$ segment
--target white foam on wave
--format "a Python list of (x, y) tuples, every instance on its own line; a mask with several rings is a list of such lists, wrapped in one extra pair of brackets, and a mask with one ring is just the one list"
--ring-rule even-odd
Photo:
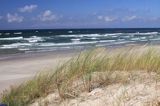
[(29, 51), (31, 49), (27, 48), (20, 48), (17, 50), (24, 51)]
[(73, 41), (80, 41), (80, 39), (70, 39)]
[(2, 45), (2, 47), (0, 47), (2, 49), (8, 49), (21, 47), (32, 46), (32, 44), (30, 43), (13, 43), (15, 44)]
[(24, 38), (24, 40), (26, 40), (31, 43), (35, 43), (39, 41), (43, 41), (45, 40), (41, 37), (33, 36), (29, 38)]
[(142, 40), (146, 40), (148, 38), (144, 37), (137, 37), (129, 39), (132, 40), (137, 41)]
[(73, 33), (73, 31), (68, 31), (68, 33)]
[(124, 33), (114, 33), (112, 34), (84, 34), (70, 35), (58, 35), (61, 37), (104, 37), (109, 36), (116, 37)]
[(87, 35), (82, 35), (78, 34), (76, 35), (59, 35), (59, 37), (80, 37), (89, 36)]
[(138, 32), (134, 33), (128, 33), (131, 35), (156, 35), (160, 33), (158, 32), (149, 32), (143, 33)]
[(141, 41), (142, 40), (146, 39), (146, 37), (140, 37)]
[(19, 35), (23, 33), (21, 32), (14, 32), (15, 35)]
[(65, 43), (40, 43), (37, 45), (42, 46), (49, 46), (47, 47), (52, 46), (69, 46), (80, 45), (89, 44), (93, 44), (97, 43), (97, 41), (93, 41), (91, 42), (79, 42)]
[(73, 43), (76, 42), (80, 42), (81, 39), (71, 39)]
[(112, 33), (108, 34), (103, 35), (105, 36), (116, 36), (124, 34), (122, 33)]
[(102, 41), (97, 41), (101, 43), (106, 43), (115, 42), (117, 40), (100, 40)]
[(99, 38), (93, 37), (89, 39), (95, 40)]
[(74, 42), (80, 42), (80, 39), (71, 39), (73, 43)]
[(82, 39), (93, 40), (97, 40), (101, 38), (95, 37), (89, 37), (87, 38), (80, 38)]
[(139, 38), (131, 38), (131, 40), (137, 41), (141, 39)]
[(22, 40), (23, 39), (22, 35), (21, 37), (14, 37), (4, 38), (0, 38), (0, 40)]

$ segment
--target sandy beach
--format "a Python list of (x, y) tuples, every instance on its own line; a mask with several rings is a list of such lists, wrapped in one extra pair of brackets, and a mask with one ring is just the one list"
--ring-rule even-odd
[[(64, 66), (60, 67), (57, 74), (49, 76), (45, 76), (37, 77), (38, 79), (31, 80), (31, 82), (23, 85), (25, 86), (21, 88), (13, 88), (11, 93), (7, 95), (5, 99), (10, 100), (13, 98), (14, 103), (14, 100), (16, 105), (18, 100), (25, 100), (21, 97), (27, 97), (31, 101), (26, 105), (31, 106), (91, 106), (100, 106), (104, 105), (109, 106), (124, 106), (124, 104), (127, 106), (159, 106), (160, 102), (160, 94), (159, 65), (160, 60), (159, 53), (159, 46), (135, 46), (132, 45), (121, 48), (98, 48), (92, 51), (88, 52), (82, 52), (77, 58), (73, 58), (72, 61), (68, 62)], [(34, 77), (38, 73), (42, 71), (54, 71), (55, 68), (76, 55), (81, 51), (77, 50), (71, 50), (69, 51), (59, 51), (38, 53), (18, 54), (7, 56), (1, 56), (0, 61), (0, 90), (1, 94), (4, 89), (8, 89), (12, 85), (18, 85)], [(83, 80), (84, 76), (87, 78), (89, 74), (91, 76), (91, 80), (88, 83), (88, 80)], [(88, 73), (92, 68), (93, 72)], [(105, 71), (98, 70), (100, 69), (105, 69)], [(93, 70), (97, 68), (97, 71)], [(61, 86), (61, 89), (57, 88)], [(17, 100), (14, 99), (17, 96)], [(3, 93), (4, 98), (5, 93)], [(112, 63), (112, 65), (108, 65)], [(60, 86), (57, 84), (61, 84)], [(35, 96), (38, 95), (38, 97)]]
[(58, 64), (63, 62), (67, 60), (73, 55), (76, 53), (72, 51), (69, 52), (57, 52), (39, 53), (35, 53), (23, 54), (19, 54), (11, 56), (1, 56), (0, 61), (0, 93), (4, 90), (9, 88), (12, 85), (16, 85), (21, 83), (33, 77), (39, 72), (47, 70), (51, 70), (55, 68)]

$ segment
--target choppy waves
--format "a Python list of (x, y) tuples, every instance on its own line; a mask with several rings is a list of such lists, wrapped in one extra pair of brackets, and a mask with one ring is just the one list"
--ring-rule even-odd
[(21, 51), (25, 51), (44, 50), (60, 49), (65, 48), (74, 48), (79, 47), (83, 48), (93, 46), (111, 46), (124, 44), (137, 43), (147, 43), (156, 42), (160, 41), (160, 33), (158, 32), (153, 31), (149, 32), (145, 32), (123, 33), (103, 33), (83, 34), (74, 34), (74, 32), (72, 31), (68, 31), (68, 33), (59, 35), (52, 33), (54, 32), (49, 31), (47, 35), (38, 31), (37, 30), (35, 35), (35, 33), (31, 34), (33, 33), (26, 34), (21, 32), (13, 32), (12, 34), (7, 32), (5, 33), (0, 33), (0, 49), (16, 49)]

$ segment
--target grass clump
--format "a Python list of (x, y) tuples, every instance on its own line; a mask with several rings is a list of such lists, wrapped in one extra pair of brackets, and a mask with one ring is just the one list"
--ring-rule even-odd
[(160, 50), (155, 47), (137, 47), (135, 48), (124, 48), (111, 50), (101, 49), (97, 49), (85, 51), (79, 54), (78, 56), (74, 57), (53, 71), (42, 73), (37, 76), (31, 80), (17, 87), (13, 87), (10, 91), (5, 91), (2, 95), (1, 102), (4, 103), (8, 104), (10, 106), (25, 106), (32, 103), (33, 102), (38, 98), (45, 96), (52, 92), (58, 92), (61, 99), (71, 98), (78, 96), (79, 93), (85, 91), (89, 92), (93, 89), (98, 86), (106, 86), (106, 85), (121, 81), (123, 78), (117, 74), (116, 80), (114, 79), (113, 81), (112, 75), (116, 73), (118, 71), (149, 71), (147, 72), (153, 71), (158, 73), (160, 70)]
[(36, 76), (36, 77), (29, 81), (28, 81), (21, 85), (17, 87), (11, 87), (10, 91), (7, 91), (7, 90), (3, 92), (1, 100), (2, 103), (6, 103), (9, 106), (24, 106), (32, 102), (33, 102), (34, 99), (37, 98), (47, 95), (47, 91), (49, 86), (50, 79), (49, 74), (43, 73), (45, 74), (40, 73), (40, 74)]

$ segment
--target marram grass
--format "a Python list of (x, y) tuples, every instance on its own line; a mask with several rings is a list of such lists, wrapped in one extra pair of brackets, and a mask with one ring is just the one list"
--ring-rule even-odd
[(1, 98), (0, 102), (8, 104), (8, 106), (25, 106), (32, 103), (37, 99), (41, 97), (43, 97), (53, 92), (58, 92), (62, 100), (68, 98), (72, 98), (78, 96), (79, 93), (85, 91), (90, 92), (95, 86), (96, 88), (95, 83), (99, 86), (106, 86), (111, 83), (115, 83), (115, 81), (120, 81), (121, 79), (119, 76), (116, 80), (112, 81), (110, 77), (114, 72), (121, 71), (146, 71), (148, 72), (153, 71), (159, 74), (160, 70), (160, 51), (159, 47), (149, 47), (141, 46), (143, 47), (129, 48), (125, 48), (109, 50), (103, 49), (102, 48), (90, 50), (82, 52), (77, 56), (74, 57), (65, 63), (63, 64), (55, 70), (41, 73), (31, 80), (26, 82), (21, 85), (17, 87), (13, 87), (8, 91), (4, 91)]

